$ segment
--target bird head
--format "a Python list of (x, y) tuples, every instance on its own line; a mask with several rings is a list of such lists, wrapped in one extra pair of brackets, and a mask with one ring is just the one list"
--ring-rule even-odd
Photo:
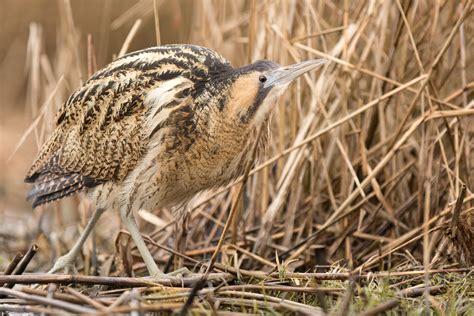
[(301, 62), (287, 66), (281, 66), (271, 61), (265, 60), (261, 60), (246, 66), (236, 69), (237, 74), (229, 90), (227, 111), (236, 119), (245, 124), (258, 125), (267, 119), (269, 114), (276, 103), (277, 99), (288, 87), (295, 79), (308, 72), (317, 68), (326, 63), (326, 59), (316, 59)]

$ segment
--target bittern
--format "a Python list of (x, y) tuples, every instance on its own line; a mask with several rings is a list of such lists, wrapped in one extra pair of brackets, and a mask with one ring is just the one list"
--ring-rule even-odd
[[(69, 252), (57, 260), (50, 273), (58, 271), (73, 263), (88, 235), (103, 212), (108, 209), (119, 209), (121, 217), (146, 265), (150, 276), (155, 277), (162, 275), (139, 232), (133, 212), (142, 209), (173, 208), (182, 210), (188, 201), (199, 192), (225, 185), (239, 177), (252, 158), (250, 154), (257, 129), (263, 124), (268, 124), (271, 111), (280, 95), (295, 78), (322, 65), (326, 60), (310, 60), (283, 67), (271, 61), (262, 60), (236, 69), (219, 54), (207, 48), (191, 45), (166, 45), (133, 52), (119, 58), (97, 72), (69, 97), (59, 110), (55, 119), (56, 128), (41, 149), (24, 181), (35, 184), (28, 195), (34, 207), (65, 197), (81, 190), (87, 190), (96, 209), (80, 238)], [(257, 147), (264, 148), (267, 137), (262, 136)]]

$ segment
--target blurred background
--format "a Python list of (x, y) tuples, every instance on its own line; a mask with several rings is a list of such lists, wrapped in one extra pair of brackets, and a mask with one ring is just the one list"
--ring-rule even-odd
[[(305, 59), (331, 56), (333, 62), (325, 70), (300, 80), (279, 102), (272, 123), (273, 136), (269, 150), (261, 162), (281, 154), (284, 150), (325, 129), (292, 154), (281, 157), (252, 177), (247, 186), (239, 222), (234, 227), (232, 241), (268, 259), (277, 251), (284, 252), (317, 230), (339, 209), (352, 212), (295, 255), (291, 269), (314, 267), (318, 257), (318, 249), (326, 249), (322, 263), (357, 267), (383, 250), (391, 251), (409, 236), (420, 236), (425, 206), (429, 204), (428, 216), (436, 217), (455, 201), (463, 184), (467, 186), (467, 201), (472, 198), (474, 161), (473, 120), (467, 113), (472, 106), (474, 72), (473, 53), (473, 19), (470, 15), (454, 35), (450, 35), (465, 8), (466, 1), (341, 1), (331, 0), (311, 1), (113, 0), (0, 0), (0, 271), (4, 268), (13, 253), (25, 249), (35, 240), (43, 250), (31, 269), (46, 268), (53, 258), (69, 248), (90, 214), (86, 200), (80, 195), (33, 210), (25, 197), (28, 188), (23, 179), (38, 149), (52, 129), (55, 110), (92, 73), (123, 53), (156, 45), (155, 6), (159, 14), (160, 43), (192, 43), (213, 48), (238, 67), (264, 57), (285, 64)], [(235, 193), (231, 191), (198, 208), (194, 214), (188, 255), (203, 259), (212, 251)], [(119, 214), (111, 212), (101, 222), (93, 240), (84, 251), (83, 262), (104, 262), (119, 249), (115, 240), (120, 228)], [(143, 231), (156, 233), (156, 240), (174, 246), (173, 230), (161, 228), (173, 219), (168, 211), (148, 212), (140, 213)], [(422, 246), (419, 238), (397, 256), (404, 264), (421, 264)], [(421, 86), (421, 75), (428, 73), (445, 44), (449, 44), (433, 71), (429, 88), (416, 98), (416, 92)], [(459, 118), (443, 113), (409, 131), (419, 118), (431, 110), (459, 110)], [(430, 235), (432, 256), (436, 255), (440, 233)], [(385, 97), (351, 118), (346, 117), (381, 96)], [(416, 81), (387, 97), (387, 93), (412, 80)], [(249, 266), (260, 264), (241, 254)], [(403, 136), (403, 143), (394, 150), (394, 143)], [(443, 225), (441, 216), (432, 225)]]

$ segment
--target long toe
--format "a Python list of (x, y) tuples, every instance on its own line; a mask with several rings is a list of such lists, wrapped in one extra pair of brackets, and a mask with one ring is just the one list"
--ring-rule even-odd
[(176, 270), (170, 272), (166, 274), (167, 276), (178, 277), (192, 277), (197, 275), (191, 271), (186, 267), (183, 267)]
[(165, 285), (178, 286), (191, 286), (197, 279), (199, 275), (193, 273), (188, 269), (184, 267), (166, 274), (162, 273), (155, 274), (144, 278), (144, 279), (149, 281), (154, 282)]

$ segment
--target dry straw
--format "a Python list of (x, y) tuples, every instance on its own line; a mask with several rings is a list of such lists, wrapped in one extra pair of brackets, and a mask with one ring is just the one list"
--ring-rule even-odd
[[(186, 16), (179, 40), (213, 48), (238, 65), (264, 58), (287, 64), (306, 59), (323, 57), (332, 61), (322, 72), (305, 75), (278, 101), (271, 125), (273, 135), (266, 156), (257, 161), (240, 190), (230, 186), (195, 198), (190, 217), (187, 250), (182, 254), (172, 251), (176, 236), (173, 232), (173, 218), (168, 210), (144, 210), (140, 212), (142, 231), (160, 266), (171, 266), (173, 254), (180, 257), (184, 265), (196, 272), (204, 270), (212, 256), (210, 280), (188, 306), (190, 311), (279, 312), (314, 314), (329, 312), (364, 312), (374, 314), (398, 308), (429, 308), (440, 313), (462, 312), (470, 308), (465, 288), (459, 280), (472, 276), (472, 247), (463, 243), (474, 239), (458, 233), (473, 234), (474, 166), (473, 36), (472, 1), (224, 1), (203, 0), (192, 3), (192, 9), (155, 0), (141, 0), (111, 22), (110, 31), (123, 28), (129, 30), (116, 56), (126, 53), (135, 39), (140, 37), (144, 24), (155, 16), (156, 42), (163, 42), (165, 27), (157, 16), (172, 9), (178, 16)], [(95, 64), (94, 47), (80, 36), (81, 24), (74, 20), (69, 1), (61, 1), (56, 53), (48, 57), (40, 48), (45, 35), (40, 32), (41, 26), (32, 24), (29, 45), (29, 114), (33, 122), (20, 141), (17, 149), (33, 134), (39, 147), (51, 130), (54, 110), (85, 78), (86, 68)], [(75, 286), (59, 296), (50, 296), (46, 289), (3, 289), (0, 293), (20, 299), (15, 306), (0, 301), (1, 309), (55, 313), (62, 310), (84, 313), (98, 312), (179, 311), (192, 291), (193, 279), (182, 288), (171, 282), (151, 289), (132, 277), (114, 290), (102, 287), (95, 298), (89, 298), (90, 287), (81, 284), (81, 276), (77, 276)], [(110, 240), (110, 230), (117, 229), (118, 215), (111, 211), (107, 215), (109, 219), (96, 233), (97, 247), (87, 247), (77, 267), (80, 272), (99, 272), (101, 285), (112, 276), (140, 276), (146, 271), (126, 232), (121, 232), (113, 244)], [(49, 266), (49, 249), (66, 250), (73, 242), (57, 224), (47, 241), (41, 240), (40, 254), (32, 269), (39, 271)], [(61, 209), (72, 204), (67, 201), (56, 205), (57, 220), (67, 220)], [(73, 201), (73, 210), (81, 209), (82, 224), (88, 215), (85, 207), (80, 207), (79, 198)], [(231, 209), (239, 220), (226, 224)], [(88, 47), (89, 59), (81, 53), (81, 47)], [(448, 296), (452, 288), (464, 294)], [(423, 295), (425, 300), (404, 300)], [(50, 214), (56, 207), (46, 206)], [(63, 284), (71, 282), (66, 275)]]

